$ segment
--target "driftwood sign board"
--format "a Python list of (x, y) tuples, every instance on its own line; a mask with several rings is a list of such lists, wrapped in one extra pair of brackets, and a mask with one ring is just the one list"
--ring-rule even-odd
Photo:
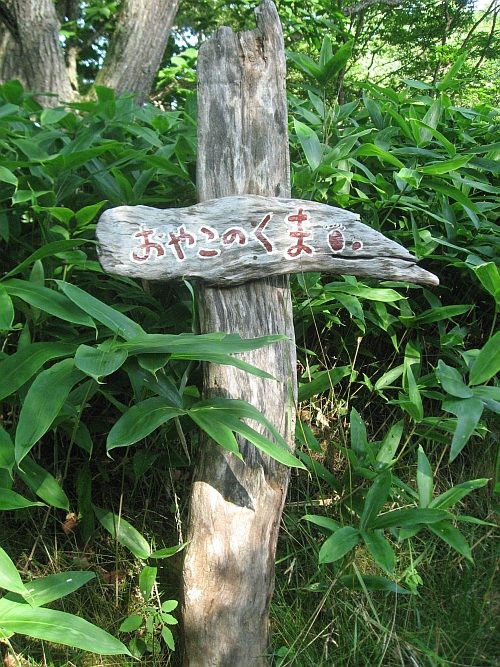
[[(416, 259), (401, 246), (364, 225), (355, 214), (320, 203), (290, 198), (288, 134), (284, 46), (279, 18), (272, 0), (264, 0), (256, 10), (257, 29), (237, 34), (223, 27), (200, 48), (198, 62), (198, 147), (197, 182), (200, 204), (176, 210), (123, 206), (105, 212), (97, 225), (101, 265), (110, 273), (156, 281), (195, 277), (201, 333), (217, 332), (236, 333), (248, 338), (271, 334), (284, 334), (287, 338), (269, 346), (240, 355), (246, 361), (269, 372), (276, 380), (258, 379), (233, 367), (207, 363), (204, 370), (204, 395), (243, 399), (255, 406), (274, 425), (293, 451), (297, 395), (296, 362), (292, 306), (287, 274), (317, 270), (437, 285), (437, 277), (416, 266)], [(193, 667), (261, 667), (267, 664), (269, 607), (274, 585), (274, 562), (280, 521), (289, 479), (289, 469), (259, 452), (252, 444), (240, 438), (241, 461), (203, 435), (192, 490), (183, 575), (183, 604), (184, 664)]]
[(144, 206), (123, 206), (105, 211), (97, 226), (97, 236), (100, 243), (100, 261), (107, 272), (126, 276), (163, 281), (181, 278), (196, 278), (215, 285), (234, 285), (269, 276), (315, 271), (402, 280), (434, 285), (438, 282), (434, 275), (417, 266), (415, 258), (400, 245), (362, 223), (358, 215), (342, 209), (310, 201), (248, 195), (225, 197), (178, 209), (157, 209)]

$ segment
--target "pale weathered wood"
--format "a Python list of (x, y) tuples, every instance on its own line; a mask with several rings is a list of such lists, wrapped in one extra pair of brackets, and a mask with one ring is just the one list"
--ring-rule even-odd
[(185, 277), (201, 279), (210, 284), (233, 285), (268, 276), (315, 271), (355, 275), (433, 284), (438, 284), (437, 277), (415, 265), (416, 259), (403, 247), (360, 222), (358, 215), (345, 210), (310, 201), (245, 195), (220, 198), (189, 207), (177, 209), (157, 209), (144, 206), (124, 206), (108, 210), (100, 217), (96, 232), (100, 243), (99, 257), (104, 269), (111, 273), (151, 280), (168, 280)]
[[(189, 529), (183, 576), (184, 589), (183, 618), (185, 642), (185, 664), (191, 667), (255, 667), (267, 664), (268, 610), (274, 584), (274, 559), (279, 526), (290, 471), (259, 453), (247, 442), (239, 443), (246, 463), (241, 462), (209, 441), (204, 440), (192, 491)], [(200, 49), (198, 65), (199, 87), (198, 184), (200, 200), (247, 193), (289, 198), (289, 166), (285, 85), (285, 64), (281, 26), (273, 3), (265, 0), (257, 11), (257, 31), (236, 34), (224, 27)], [(275, 277), (220, 290), (200, 284), (198, 302), (202, 331), (238, 332), (245, 337), (274, 333), (287, 334), (289, 340), (243, 356), (248, 361), (266, 369), (277, 378), (276, 382), (257, 379), (230, 367), (210, 365), (205, 369), (205, 394), (246, 399), (261, 410), (293, 447), (296, 364), (291, 301), (286, 277)]]

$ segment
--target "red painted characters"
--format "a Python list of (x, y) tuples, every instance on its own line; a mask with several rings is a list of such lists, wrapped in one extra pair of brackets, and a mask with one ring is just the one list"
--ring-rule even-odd
[(222, 254), (225, 248), (244, 246), (253, 241), (269, 255), (279, 253), (289, 261), (313, 255), (317, 252), (331, 252), (337, 255), (346, 251), (359, 252), (363, 247), (363, 242), (358, 239), (346, 239), (346, 229), (344, 225), (336, 223), (314, 227), (309, 213), (302, 208), (297, 208), (294, 212), (286, 215), (284, 219), (286, 234), (284, 239), (282, 222), (273, 227), (278, 240), (273, 240), (272, 212), (265, 214), (260, 221), (251, 223), (252, 231), (248, 231), (242, 226), (227, 227), (221, 234), (215, 227), (204, 224), (196, 226), (182, 224), (171, 231), (160, 233), (154, 228), (148, 229), (141, 226), (140, 230), (132, 235), (133, 245), (129, 255), (132, 261), (142, 263), (150, 260), (155, 261), (165, 256), (169, 247), (177, 262), (184, 262), (194, 254), (199, 258), (206, 260), (217, 258)]

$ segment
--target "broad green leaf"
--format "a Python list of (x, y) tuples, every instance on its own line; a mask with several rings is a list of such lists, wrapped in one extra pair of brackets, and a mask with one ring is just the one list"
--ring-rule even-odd
[(500, 372), (500, 331), (497, 331), (485, 344), (476, 358), (470, 372), (470, 385), (476, 385), (487, 382)]
[(311, 58), (305, 54), (291, 52), (287, 52), (288, 58), (292, 60), (303, 73), (312, 78), (318, 80), (321, 75), (321, 69), (319, 65)]
[(398, 319), (407, 326), (418, 324), (428, 324), (452, 318), (471, 310), (472, 306), (463, 304), (465, 305), (440, 306), (427, 310), (416, 316), (400, 316)]
[(94, 512), (101, 525), (108, 531), (117, 542), (126, 548), (136, 557), (143, 560), (149, 558), (151, 551), (149, 544), (141, 534), (126, 520), (110, 511), (93, 506)]
[(418, 452), (417, 475), (417, 486), (419, 497), (419, 507), (424, 508), (429, 507), (433, 497), (433, 472), (427, 457), (421, 445), (419, 445)]
[(348, 574), (339, 578), (339, 584), (348, 588), (356, 590), (371, 590), (376, 591), (378, 590), (392, 592), (401, 595), (406, 595), (411, 594), (409, 590), (381, 576), (365, 575), (361, 576), (362, 583), (360, 582), (355, 574)]
[(317, 169), (321, 163), (323, 153), (323, 149), (315, 131), (307, 125), (296, 119), (294, 119), (294, 128), (308, 163), (310, 167), (313, 171)]
[(328, 538), (321, 547), (319, 554), (319, 564), (335, 562), (344, 556), (358, 544), (360, 538), (360, 534), (358, 530), (350, 526), (346, 526), (338, 530)]
[(242, 459), (238, 444), (234, 434), (233, 430), (219, 419), (212, 416), (204, 411), (198, 411), (190, 415), (191, 419), (195, 422), (200, 429), (206, 433), (209, 437), (226, 450), (232, 453), (239, 458)]
[(139, 587), (141, 594), (143, 598), (146, 603), (148, 602), (151, 596), (156, 579), (158, 568), (155, 566), (144, 566), (139, 575)]
[(384, 528), (397, 527), (410, 528), (439, 522), (449, 518), (449, 514), (443, 510), (426, 508), (410, 508), (404, 509), (394, 510), (382, 515), (378, 516), (374, 523), (374, 528)]
[(500, 274), (498, 268), (494, 262), (488, 262), (472, 268), (474, 272), (487, 292), (493, 296), (497, 304), (500, 305)]
[[(0, 547), (0, 588), (24, 595), (28, 592), (22, 581), (15, 565), (3, 548)], [(4, 624), (0, 621), (0, 628)], [(1, 620), (1, 611), (0, 613), (0, 618)]]
[(164, 625), (161, 630), (161, 635), (165, 643), (171, 651), (175, 651), (175, 643), (173, 635), (170, 629), (165, 625)]
[(420, 422), (423, 418), (423, 405), (419, 389), (412, 370), (411, 365), (407, 365), (406, 370), (406, 379), (408, 390), (408, 401), (405, 401), (404, 406), (415, 421)]
[(82, 208), (75, 213), (76, 225), (78, 229), (87, 226), (95, 217), (107, 201), (104, 200), (92, 205), (86, 206)]
[(462, 83), (455, 78), (457, 74), (463, 66), (465, 61), (469, 54), (466, 52), (458, 56), (451, 67), (442, 80), (436, 84), (437, 89), (441, 91), (447, 90), (449, 88), (454, 88)]
[(387, 539), (386, 539), (382, 530), (374, 530), (372, 531), (362, 531), (361, 534), (364, 542), (370, 554), (378, 565), (387, 573), (392, 573), (394, 570), (396, 561), (396, 557), (391, 545)]
[(360, 519), (360, 527), (362, 531), (372, 527), (378, 515), (386, 502), (391, 490), (392, 476), (388, 469), (378, 475), (368, 491), (364, 501), (363, 510)]
[(40, 116), (40, 122), (42, 126), (57, 124), (61, 120), (70, 114), (67, 109), (63, 108), (44, 108)]
[(145, 438), (157, 428), (174, 418), (184, 414), (184, 410), (173, 406), (162, 397), (154, 397), (140, 402), (128, 409), (119, 419), (114, 425), (108, 435), (106, 446), (108, 452), (117, 447), (129, 446)]
[(11, 437), (0, 423), (0, 469), (4, 469), (9, 471), (10, 475), (15, 463), (14, 446)]
[(392, 426), (382, 442), (382, 443), (376, 457), (377, 462), (389, 465), (393, 460), (401, 440), (404, 428), (404, 421), (401, 420), (392, 425)]
[[(436, 98), (431, 105), (421, 121), (433, 129), (436, 129), (440, 120), (442, 112), (442, 104), (440, 98)], [(433, 133), (428, 130), (422, 129), (418, 146), (430, 142)]]
[(128, 340), (145, 334), (142, 327), (126, 316), (118, 311), (92, 296), (80, 288), (64, 281), (58, 280), (56, 282), (65, 295), (81, 309), (93, 318), (108, 328), (114, 333)]
[(3, 284), (0, 283), (0, 331), (7, 331), (11, 329), (13, 323), (14, 317), (14, 309), (13, 304), (11, 298), (8, 293)]
[(22, 509), (35, 506), (44, 506), (44, 503), (29, 500), (16, 492), (15, 492), (10, 489), (0, 488), (0, 510), (13, 510)]
[(307, 383), (301, 383), (299, 386), (299, 401), (304, 401), (314, 396), (329, 390), (337, 384), (345, 377), (351, 374), (352, 368), (351, 366), (340, 366), (330, 370), (318, 372), (320, 373), (315, 373), (312, 381)]
[(51, 506), (69, 511), (69, 501), (65, 493), (55, 478), (47, 471), (40, 466), (30, 457), (26, 457), (22, 463), (22, 469), (18, 469), (17, 473), (27, 486), (42, 500)]
[(75, 345), (64, 343), (32, 343), (25, 348), (19, 350), (15, 353), (0, 361), (0, 400), (15, 392), (23, 385), (48, 361), (60, 357), (67, 356), (73, 353), (75, 349)]
[(51, 243), (45, 244), (22, 262), (6, 274), (3, 279), (9, 278), (22, 272), (27, 267), (34, 263), (37, 260), (56, 255), (58, 253), (73, 249), (83, 244), (88, 243), (88, 240), (84, 239), (72, 239), (70, 240), (56, 241)]
[(128, 649), (118, 640), (103, 630), (75, 615), (42, 607), (34, 608), (26, 604), (21, 604), (2, 598), (0, 602), (0, 630), (9, 633), (15, 633), (46, 641), (70, 646), (102, 655), (116, 655), (121, 654), (130, 655)]
[(397, 158), (393, 155), (387, 151), (371, 143), (364, 143), (355, 151), (354, 155), (359, 156), (371, 157), (375, 157), (379, 158), (382, 162), (386, 162), (398, 168), (404, 168), (405, 165)]
[(364, 423), (360, 415), (355, 408), (352, 408), (350, 415), (350, 440), (351, 446), (355, 453), (361, 458), (365, 456), (368, 448), (368, 444), (365, 424)]
[(84, 377), (82, 373), (75, 369), (73, 359), (67, 359), (55, 364), (47, 370), (43, 371), (36, 377), (28, 391), (20, 412), (15, 438), (15, 447), (16, 461), (19, 465), (31, 449), (49, 429), (66, 401), (71, 389)]
[(442, 175), (460, 169), (470, 161), (472, 157), (470, 154), (466, 156), (457, 156), (451, 159), (439, 161), (441, 162), (430, 163), (422, 167), (418, 167), (418, 171), (424, 174), (431, 175)]
[(2, 283), (10, 295), (17, 297), (37, 308), (54, 316), (66, 321), (90, 327), (95, 327), (94, 323), (92, 319), (72, 302), (63, 295), (56, 291), (25, 280), (12, 279)]
[(319, 526), (328, 530), (334, 532), (340, 529), (341, 525), (336, 521), (328, 517), (321, 516), (317, 515), (306, 515), (301, 518), (315, 525)]
[(473, 397), (471, 398), (444, 401), (442, 405), (444, 410), (456, 415), (457, 419), (457, 423), (451, 444), (450, 455), (450, 462), (456, 458), (463, 448), (473, 433), (481, 417), (484, 406), (483, 402), (477, 398)]
[(0, 182), (9, 183), (7, 184), (13, 185), (17, 187), (18, 183), (18, 179), (14, 173), (5, 167), (0, 165)]
[(403, 375), (404, 369), (405, 369), (404, 365), (400, 365), (391, 369), (382, 375), (377, 381), (374, 386), (375, 390), (379, 391), (384, 388), (391, 385), (396, 380)]
[(122, 623), (119, 628), (119, 632), (126, 633), (130, 633), (135, 632), (142, 626), (143, 622), (143, 617), (137, 614), (133, 614), (126, 618)]
[(203, 334), (147, 334), (142, 331), (142, 334), (126, 342), (116, 344), (125, 349), (131, 354), (159, 353), (180, 354), (198, 352), (202, 354), (230, 354), (246, 352), (288, 339), (283, 335), (271, 335), (254, 338), (243, 338), (238, 334), (213, 333)]
[(170, 612), (174, 610), (178, 607), (178, 601), (174, 600), (168, 600), (161, 604), (161, 606), (162, 612), (166, 612), (166, 613)]
[(188, 543), (187, 542), (176, 546), (160, 549), (155, 551), (150, 554), (150, 558), (157, 559), (161, 559), (168, 558), (176, 554), (182, 550), (186, 547)]
[(454, 486), (433, 499), (429, 506), (435, 508), (445, 510), (453, 506), (472, 491), (485, 486), (489, 482), (489, 478), (479, 478), (481, 479), (470, 480)]
[(468, 209), (476, 213), (478, 210), (474, 202), (459, 189), (446, 183), (444, 179), (438, 180), (427, 176), (423, 181), (422, 186), (431, 191), (436, 191), (445, 195), (458, 202)]
[(449, 366), (440, 359), (436, 369), (436, 374), (443, 388), (447, 393), (459, 398), (468, 398), (473, 396), (473, 392), (463, 381), (462, 377), (457, 369)]
[[(352, 51), (354, 40), (350, 40), (335, 51), (335, 52), (322, 66), (320, 75), (317, 78), (320, 83), (324, 86), (344, 68), (352, 54)], [(325, 49), (325, 58), (328, 53), (328, 49)]]
[(26, 586), (27, 592), (24, 596), (27, 602), (31, 605), (37, 607), (43, 606), (68, 595), (78, 589), (96, 576), (94, 572), (72, 571), (67, 571), (28, 581)]
[(448, 521), (445, 521), (428, 526), (430, 530), (448, 544), (455, 550), (472, 562), (473, 560), (471, 550), (469, 545), (463, 534)]
[(93, 347), (82, 344), (76, 350), (74, 361), (76, 367), (86, 374), (98, 381), (100, 377), (110, 375), (121, 367), (128, 357), (127, 351), (121, 348), (117, 348), (112, 341), (106, 341), (97, 347)]

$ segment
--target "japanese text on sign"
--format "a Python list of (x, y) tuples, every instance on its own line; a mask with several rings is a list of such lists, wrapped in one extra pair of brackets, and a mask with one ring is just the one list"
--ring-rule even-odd
[[(270, 224), (274, 213), (267, 213), (259, 222), (253, 223), (250, 232), (239, 226), (228, 227), (221, 234), (214, 228), (208, 225), (201, 225), (194, 230), (188, 231), (184, 225), (180, 225), (175, 229), (166, 233), (158, 233), (157, 229), (142, 228), (132, 235), (134, 246), (129, 255), (133, 262), (141, 263), (162, 258), (170, 251), (178, 262), (185, 262), (189, 248), (201, 259), (210, 259), (220, 256), (224, 249), (234, 245), (243, 246), (250, 242), (255, 242), (268, 254), (282, 253), (286, 259), (293, 260), (304, 255), (313, 256), (317, 246), (326, 247), (335, 254), (343, 252), (346, 248), (345, 227), (336, 223), (313, 231), (310, 224), (311, 216), (300, 207), (294, 212), (285, 217), (287, 245), (284, 249), (278, 249), (272, 238)], [(355, 240), (350, 243), (350, 249), (356, 252), (363, 248), (363, 241)]]

